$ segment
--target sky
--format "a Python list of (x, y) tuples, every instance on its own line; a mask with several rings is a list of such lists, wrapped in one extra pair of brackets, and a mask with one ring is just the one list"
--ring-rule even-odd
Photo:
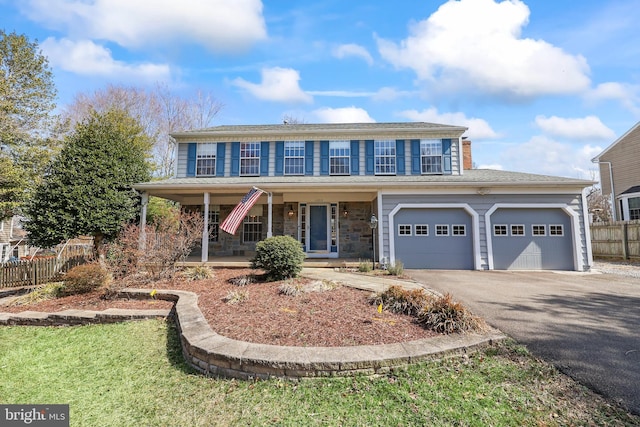
[(7, 32), (15, 31), (38, 43), (54, 74), (59, 108), (70, 103), (78, 92), (90, 93), (112, 84), (150, 88), (161, 82), (185, 97), (199, 90), (211, 93), (224, 106), (211, 125), (276, 124), (289, 117), (305, 123), (388, 122), (421, 121), (469, 127), (465, 135), (472, 141), (473, 161), (477, 167), (597, 180), (597, 167), (590, 160), (640, 121), (640, 38), (636, 29), (640, 18), (640, 0), (485, 0), (305, 1), (255, 0), (0, 0), (0, 27)]

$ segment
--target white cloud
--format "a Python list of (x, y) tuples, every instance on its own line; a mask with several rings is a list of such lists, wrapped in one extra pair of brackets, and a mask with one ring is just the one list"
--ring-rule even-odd
[(637, 115), (640, 115), (640, 85), (636, 85), (614, 82), (607, 82), (598, 85), (596, 88), (588, 92), (585, 96), (587, 101), (594, 102), (609, 100), (618, 101), (623, 107)]
[(398, 44), (381, 38), (377, 39), (380, 55), (398, 68), (411, 68), (422, 82), (437, 82), (437, 90), (462, 91), (472, 88), (482, 93), (517, 98), (553, 94), (577, 93), (586, 90), (590, 86), (589, 70), (586, 60), (581, 55), (571, 55), (543, 40), (521, 38), (522, 28), (528, 23), (529, 9), (521, 0), (513, 0), (497, 2), (493, 0), (461, 0), (446, 2), (428, 18), (411, 26), (409, 36)]
[(364, 60), (371, 66), (374, 62), (372, 57), (368, 51), (363, 47), (359, 45), (355, 44), (344, 44), (337, 47), (333, 50), (333, 55), (337, 58), (342, 59), (348, 57), (356, 57), (360, 58)]
[(311, 113), (322, 123), (375, 123), (374, 119), (370, 117), (367, 111), (361, 108), (350, 106), (352, 107), (336, 108), (330, 108), (328, 107), (315, 110)]
[(583, 179), (591, 179), (593, 172), (597, 168), (590, 160), (601, 151), (602, 147), (587, 145), (561, 143), (544, 136), (534, 136), (527, 142), (510, 146), (498, 156), (499, 162), (508, 170), (556, 176), (562, 176)]
[(536, 125), (547, 134), (556, 137), (580, 140), (612, 140), (615, 136), (614, 131), (604, 125), (598, 117), (594, 116), (589, 116), (582, 118), (563, 118), (555, 116), (548, 117), (540, 115), (535, 118)]
[(406, 110), (399, 113), (400, 116), (405, 117), (411, 120), (450, 125), (465, 126), (469, 130), (464, 134), (471, 139), (480, 139), (497, 138), (499, 136), (485, 120), (477, 118), (467, 118), (465, 114), (460, 112), (452, 113), (439, 113), (437, 109), (433, 107), (422, 111), (412, 110)]
[(89, 40), (74, 41), (67, 39), (55, 40), (57, 39), (49, 37), (40, 46), (53, 67), (78, 74), (108, 77), (128, 81), (135, 81), (144, 80), (150, 82), (169, 80), (171, 74), (169, 66), (165, 64), (142, 63), (138, 64), (130, 64), (114, 59), (110, 50)]
[(247, 91), (254, 96), (259, 99), (270, 101), (296, 103), (309, 103), (313, 102), (313, 98), (302, 90), (299, 85), (300, 76), (297, 70), (286, 68), (275, 67), (273, 68), (265, 68), (261, 70), (262, 81), (258, 84), (249, 82), (241, 78), (238, 78), (232, 81), (233, 84)]
[(21, 7), (28, 17), (49, 27), (68, 32), (71, 36), (112, 41), (126, 47), (139, 47), (149, 45), (165, 46), (167, 42), (184, 41), (196, 42), (214, 51), (235, 52), (266, 38), (266, 26), (262, 12), (263, 6), (261, 0), (183, 0), (178, 2), (171, 0), (156, 0), (152, 2), (144, 0), (27, 0)]

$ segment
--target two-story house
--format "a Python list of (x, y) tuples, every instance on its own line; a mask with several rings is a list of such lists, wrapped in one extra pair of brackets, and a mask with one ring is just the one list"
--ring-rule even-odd
[[(135, 188), (143, 193), (143, 205), (150, 195), (178, 201), (183, 207), (200, 210), (209, 221), (203, 233), (201, 261), (214, 257), (253, 254), (255, 243), (271, 235), (289, 235), (299, 240), (308, 257), (371, 259), (375, 245), (375, 258), (384, 264), (402, 261), (407, 268), (452, 269), (531, 269), (588, 270), (591, 264), (584, 189), (593, 182), (583, 180), (492, 170), (466, 170), (463, 166), (464, 127), (415, 122), (405, 123), (305, 124), (222, 126), (173, 134), (177, 144), (177, 165), (174, 178), (137, 184)], [(253, 185), (266, 192), (244, 219), (236, 236), (219, 231), (220, 224)], [(372, 215), (377, 218), (377, 229), (370, 228)]]
[(614, 142), (596, 157), (592, 161), (599, 164), (601, 186), (603, 194), (610, 197), (614, 220), (640, 220), (640, 121), (637, 124)]

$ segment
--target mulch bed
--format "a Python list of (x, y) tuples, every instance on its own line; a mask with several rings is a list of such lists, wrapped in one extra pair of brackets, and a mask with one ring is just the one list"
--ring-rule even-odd
[[(369, 304), (368, 299), (370, 292), (343, 286), (333, 290), (306, 292), (296, 296), (280, 295), (279, 288), (284, 282), (256, 282), (243, 287), (230, 283), (230, 279), (256, 273), (249, 269), (216, 269), (212, 279), (194, 281), (180, 280), (167, 281), (136, 287), (184, 290), (198, 293), (198, 306), (214, 331), (229, 338), (257, 343), (292, 346), (344, 346), (386, 344), (427, 338), (439, 335), (416, 324), (411, 317), (387, 312), (378, 313), (376, 306)], [(103, 300), (98, 293), (61, 298), (28, 306), (12, 307), (11, 312), (30, 310), (51, 312), (74, 308), (92, 310), (101, 310), (112, 307), (125, 308), (171, 308), (171, 303), (163, 301)], [(224, 301), (231, 292), (246, 293), (247, 299), (235, 304)], [(287, 282), (291, 284), (310, 285), (311, 280), (302, 278)]]

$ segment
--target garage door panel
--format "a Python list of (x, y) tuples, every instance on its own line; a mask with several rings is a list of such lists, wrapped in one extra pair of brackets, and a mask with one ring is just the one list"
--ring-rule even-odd
[[(472, 223), (470, 215), (461, 209), (428, 209), (424, 208), (414, 209), (407, 208), (399, 211), (394, 217), (395, 227), (395, 258), (403, 263), (406, 268), (453, 269), (474, 269), (473, 254)], [(412, 236), (400, 235), (398, 229), (399, 224), (411, 225)], [(465, 235), (452, 235), (452, 225), (465, 225)], [(426, 225), (428, 229), (428, 235), (415, 235), (415, 225)], [(437, 225), (447, 225), (449, 235), (441, 236), (436, 234)]]
[[(571, 219), (562, 209), (523, 209), (503, 208), (495, 211), (491, 217), (491, 225), (507, 225), (508, 236), (496, 236), (491, 229), (493, 253), (494, 269), (505, 270), (574, 270), (573, 241), (571, 227)], [(520, 236), (511, 235), (511, 225), (524, 225), (524, 235)], [(562, 226), (563, 235), (550, 235), (550, 227), (552, 226)], [(544, 226), (544, 235), (533, 235), (533, 225)]]

